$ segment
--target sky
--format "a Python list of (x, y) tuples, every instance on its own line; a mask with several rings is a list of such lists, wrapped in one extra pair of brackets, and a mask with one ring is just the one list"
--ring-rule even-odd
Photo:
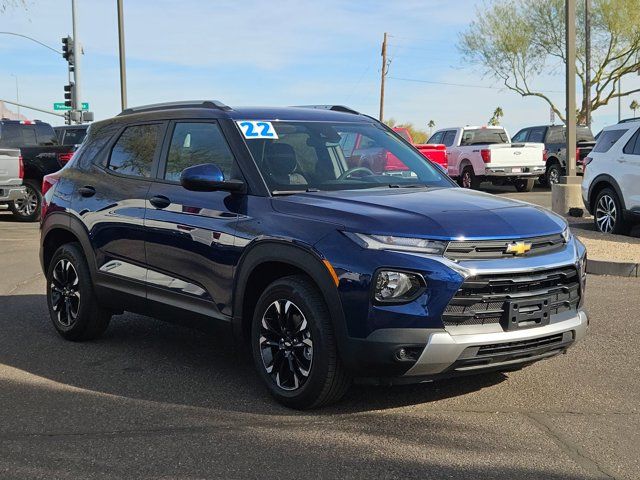
[[(388, 52), (391, 59), (385, 96), (385, 116), (427, 130), (428, 120), (435, 120), (436, 128), (486, 124), (497, 105), (505, 111), (502, 123), (512, 135), (522, 127), (550, 122), (549, 106), (540, 99), (523, 98), (483, 75), (479, 67), (465, 64), (456, 47), (459, 33), (466, 29), (484, 0), (325, 0), (321, 1), (295, 0), (262, 1), (258, 0), (124, 0), (128, 101), (130, 106), (176, 100), (215, 99), (230, 105), (267, 105), (342, 104), (374, 116), (378, 115), (381, 61), (380, 52), (384, 32), (390, 33)], [(120, 112), (120, 98), (116, 0), (78, 0), (79, 37), (84, 49), (81, 68), (82, 100), (89, 103), (97, 121)], [(54, 102), (64, 101), (63, 87), (67, 82), (67, 64), (61, 56), (26, 39), (0, 34), (0, 99), (15, 100), (17, 75), (21, 102), (51, 110)], [(0, 15), (0, 30), (31, 36), (59, 51), (62, 37), (71, 34), (71, 0), (27, 0), (27, 8), (10, 8)], [(547, 76), (533, 81), (535, 87), (556, 92), (551, 94), (560, 106), (564, 105), (564, 76)], [(617, 102), (594, 112), (593, 133), (617, 121)], [(31, 111), (26, 115), (60, 125), (60, 118)], [(633, 116), (628, 106), (633, 98), (624, 97), (622, 103), (622, 117)], [(640, 76), (624, 81), (640, 88)]]

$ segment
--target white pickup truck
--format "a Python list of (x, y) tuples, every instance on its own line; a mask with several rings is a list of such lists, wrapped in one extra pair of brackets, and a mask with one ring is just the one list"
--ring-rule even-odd
[(433, 134), (428, 143), (433, 144), (446, 144), (448, 157), (448, 172), (451, 177), (455, 178), (462, 187), (467, 188), (477, 189), (482, 181), (490, 181), (496, 185), (513, 184), (518, 191), (532, 191), (536, 178), (545, 173), (544, 144), (540, 143), (511, 143), (509, 135), (503, 127), (483, 127), (467, 126), (439, 130)]
[(22, 186), (23, 182), (23, 169), (22, 160), (20, 156), (20, 150), (16, 149), (10, 149), (0, 148), (0, 205), (5, 204), (13, 205), (16, 202), (24, 201), (26, 195), (25, 188)]

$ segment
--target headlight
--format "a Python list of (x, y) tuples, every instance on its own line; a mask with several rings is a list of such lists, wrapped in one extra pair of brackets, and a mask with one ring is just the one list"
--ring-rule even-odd
[(407, 302), (416, 298), (425, 289), (425, 283), (423, 277), (415, 273), (389, 270), (379, 270), (375, 278), (374, 297), (377, 302)]
[(562, 233), (562, 236), (565, 243), (569, 243), (572, 237), (572, 234), (568, 225)]
[(442, 255), (446, 248), (447, 242), (416, 238), (381, 235), (369, 235), (357, 233), (343, 232), (350, 238), (364, 248), (379, 250), (389, 250), (404, 251)]

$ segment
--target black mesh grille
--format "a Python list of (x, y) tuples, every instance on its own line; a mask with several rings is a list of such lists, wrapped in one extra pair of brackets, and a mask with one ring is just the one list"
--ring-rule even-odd
[(529, 256), (541, 254), (546, 254), (562, 248), (565, 244), (564, 237), (560, 234), (555, 235), (512, 240), (490, 240), (468, 241), (453, 241), (449, 243), (444, 255), (450, 259), (461, 260), (503, 258), (509, 258), (515, 255), (512, 253), (506, 253), (507, 245), (517, 242), (523, 242), (531, 244), (531, 250), (525, 255)]
[(503, 274), (471, 277), (466, 280), (446, 308), (442, 318), (445, 326), (495, 324), (499, 323), (505, 325), (509, 320), (508, 304), (512, 301), (518, 301), (539, 299), (548, 301), (550, 315), (572, 310), (576, 312), (580, 299), (580, 289), (578, 273), (574, 266), (539, 272)]

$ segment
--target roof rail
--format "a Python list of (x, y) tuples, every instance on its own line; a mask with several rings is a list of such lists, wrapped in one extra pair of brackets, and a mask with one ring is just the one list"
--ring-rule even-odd
[(322, 109), (355, 114), (360, 114), (360, 112), (350, 108), (343, 105), (299, 105), (294, 108), (307, 108)]
[(219, 101), (215, 100), (207, 100), (199, 101), (185, 101), (169, 102), (145, 105), (137, 107), (128, 108), (124, 110), (116, 116), (123, 116), (138, 113), (162, 110), (184, 108), (201, 108), (216, 109), (226, 111), (232, 110), (230, 107)]

